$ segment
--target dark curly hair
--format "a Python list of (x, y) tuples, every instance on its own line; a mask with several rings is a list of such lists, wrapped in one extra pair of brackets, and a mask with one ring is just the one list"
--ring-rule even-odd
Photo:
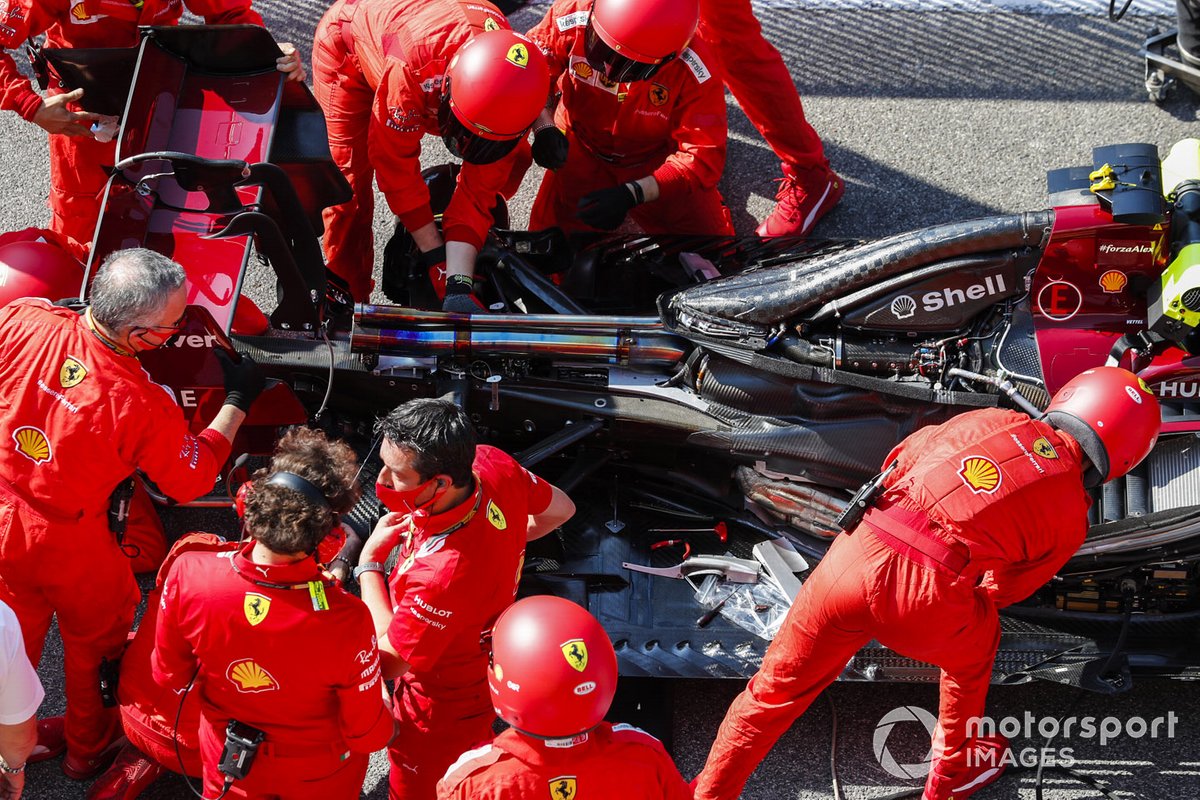
[[(294, 428), (285, 433), (278, 443), (270, 466), (255, 472), (252, 489), (246, 501), (244, 521), (249, 533), (272, 552), (286, 554), (313, 552), (333, 527), (338, 515), (348, 512), (358, 500), (361, 491), (356, 479), (358, 469), (355, 452), (344, 442), (329, 439), (323, 432), (309, 428)], [(298, 475), (316, 486), (328, 501), (328, 508), (316, 505), (299, 493), (284, 486), (267, 485), (267, 479), (276, 472), (288, 472)]]
[(472, 479), (472, 467), (476, 452), (477, 439), (473, 425), (463, 409), (448, 400), (425, 398), (411, 400), (401, 405), (375, 424), (375, 432), (397, 447), (410, 452), (413, 456), (412, 466), (423, 481), (439, 474), (448, 475), (456, 486), (467, 486)]

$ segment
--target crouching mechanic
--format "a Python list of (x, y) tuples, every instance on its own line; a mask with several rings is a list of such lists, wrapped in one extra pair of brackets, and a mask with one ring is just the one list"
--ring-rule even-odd
[[(49, 202), (54, 233), (67, 237), (73, 256), (82, 259), (94, 236), (104, 188), (108, 178), (107, 165), (115, 164), (116, 141), (98, 141), (90, 126), (113, 118), (77, 110), (83, 89), (66, 92), (53, 86), (44, 99), (35, 91), (5, 49), (18, 49), (30, 38), (46, 32), (46, 48), (103, 48), (136, 46), (140, 38), (139, 27), (177, 25), (185, 8), (211, 25), (230, 24), (264, 25), (261, 16), (251, 9), (250, 0), (24, 0), (7, 0), (4, 24), (0, 24), (0, 109), (14, 112), (49, 133), (51, 186)], [(299, 54), (292, 44), (281, 44), (276, 66), (291, 81), (304, 81), (305, 73)]]
[[(574, 503), (560, 490), (525, 470), (508, 455), (489, 446), (477, 446), (473, 426), (463, 409), (445, 400), (421, 399), (403, 404), (378, 423), (383, 465), (375, 492), (389, 510), (363, 547), (355, 574), (374, 620), (385, 678), (396, 678), (393, 710), (400, 729), (390, 748), (390, 797), (394, 800), (433, 800), (438, 781), (458, 756), (473, 745), (491, 738), (492, 707), (486, 682), (487, 656), (480, 637), (514, 599), (527, 542), (551, 532), (574, 515)], [(399, 542), (401, 556), (387, 585), (383, 563)]]
[(599, 622), (582, 607), (560, 597), (539, 596), (522, 599), (502, 613), (492, 632), (492, 655), (487, 677), (496, 714), (512, 726), (488, 745), (464, 753), (438, 784), (438, 800), (542, 800), (546, 798), (621, 798), (625, 800), (690, 800), (693, 793), (658, 740), (634, 726), (603, 722), (617, 689), (617, 660), (612, 644)]
[[(373, 176), (392, 211), (416, 242), (439, 296), (446, 296), (446, 310), (468, 312), (481, 310), (471, 297), (475, 258), (492, 223), (491, 211), (499, 195), (512, 197), (529, 163), (528, 147), (519, 148), (548, 98), (549, 78), (543, 56), (524, 37), (512, 32), (503, 12), (485, 0), (340, 0), (331, 6), (317, 27), (313, 55), (314, 92), (325, 114), (331, 154), (353, 189), (352, 200), (325, 210), (324, 249), (328, 268), (346, 280), (355, 299), (367, 303), (373, 286)], [(465, 162), (439, 232), (420, 170), (421, 140), (425, 134), (440, 135), (451, 153)]]
[(530, 228), (617, 229), (628, 215), (646, 232), (729, 236), (734, 231), (717, 186), (725, 167), (727, 127), (723, 85), (706, 66), (707, 46), (694, 37), (699, 18), (698, 0), (557, 0), (529, 35), (545, 52), (561, 97), (554, 115), (545, 111), (537, 123), (533, 151), (536, 162), (547, 169), (531, 213)]
[(1058, 391), (1041, 419), (1002, 409), (975, 410), (910, 435), (887, 456), (882, 490), (856, 527), (838, 537), (803, 586), (759, 670), (728, 711), (696, 785), (696, 798), (732, 800), (776, 740), (840, 672), (855, 651), (874, 639), (902, 655), (941, 667), (940, 717), (933, 738), (933, 761), (923, 800), (962, 800), (995, 780), (1004, 769), (1007, 743), (1003, 736), (968, 738), (969, 719), (982, 716), (1000, 634), (998, 609), (1024, 599), (1054, 576), (1085, 540), (1090, 489), (1127, 473), (1151, 451), (1160, 427), (1160, 408), (1146, 385), (1130, 373), (1112, 366), (1083, 372)]
[(230, 452), (232, 441), (264, 380), (248, 356), (235, 365), (221, 353), (226, 389), (225, 402), (208, 428), (194, 436), (168, 388), (151, 382), (136, 354), (163, 346), (179, 329), (185, 315), (187, 292), (183, 267), (157, 253), (142, 248), (113, 252), (100, 267), (90, 289), (90, 305), (83, 314), (28, 297), (0, 308), (0, 447), (6, 448), (0, 462), (0, 598), (10, 605), (20, 619), (29, 660), (37, 665), (52, 617), (57, 617), (65, 655), (66, 716), (41, 720), (34, 762), (68, 752), (61, 768), (70, 777), (81, 780), (101, 772), (121, 729), (116, 709), (104, 706), (99, 687), (100, 662), (119, 657), (140, 596), (127, 559), (108, 525), (110, 498), (119, 484), (139, 469), (166, 494), (182, 503), (209, 491)]
[[(236, 554), (189, 552), (176, 559), (164, 583), (151, 660), (155, 681), (183, 692), (194, 692), (201, 707), (200, 744), (205, 796), (306, 799), (358, 798), (366, 772), (369, 753), (386, 746), (395, 726), (383, 700), (378, 657), (370, 614), (360, 601), (342, 590), (313, 557), (320, 543), (340, 522), (340, 514), (350, 510), (359, 494), (354, 453), (346, 444), (331, 441), (313, 429), (295, 429), (283, 437), (268, 469), (258, 471), (245, 501), (244, 522), (248, 541)], [(253, 762), (235, 776), (220, 767), (228, 737), (259, 741)]]

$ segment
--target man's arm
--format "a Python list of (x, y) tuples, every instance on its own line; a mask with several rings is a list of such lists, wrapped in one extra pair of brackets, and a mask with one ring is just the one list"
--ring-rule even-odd
[[(25, 765), (37, 742), (36, 712), (45, 696), (42, 685), (26, 653), (18, 620), (13, 612), (4, 605), (0, 612), (3, 629), (2, 658), (0, 662), (0, 757), (9, 768), (20, 769)], [(15, 800), (21, 796), (25, 783), (24, 773), (12, 774), (0, 771), (0, 800)]]
[(556, 486), (551, 485), (552, 497), (549, 505), (542, 513), (529, 515), (527, 529), (527, 541), (532, 541), (541, 537), (558, 528), (570, 519), (575, 513), (576, 509), (575, 505), (569, 496)]
[[(715, 188), (725, 169), (727, 142), (727, 110), (725, 106), (723, 86), (719, 79), (710, 73), (694, 51), (686, 51), (683, 60), (690, 72), (688, 79), (695, 77), (696, 83), (689, 85), (671, 114), (676, 124), (671, 136), (677, 148), (653, 174), (657, 187), (658, 196), (669, 201), (683, 197), (696, 190)], [(642, 185), (647, 192), (646, 202), (650, 201), (648, 186)]]
[[(0, 756), (8, 767), (17, 768), (25, 765), (37, 742), (37, 725), (35, 715), (21, 723), (12, 725), (0, 724)], [(13, 774), (0, 771), (0, 800), (20, 800), (25, 784), (25, 773)]]
[[(394, 615), (392, 599), (389, 594), (385, 572), (381, 571), (362, 572), (358, 579), (362, 600), (369, 610), (377, 639), (382, 676), (387, 681), (401, 676), (409, 670), (409, 664), (398, 653), (388, 638), (388, 631)], [(371, 563), (383, 564), (397, 544), (401, 533), (408, 525), (408, 514), (390, 511), (382, 517), (363, 547), (359, 557), (359, 565)]]

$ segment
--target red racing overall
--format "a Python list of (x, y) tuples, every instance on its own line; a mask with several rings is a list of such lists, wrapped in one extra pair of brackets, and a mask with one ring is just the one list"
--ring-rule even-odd
[(997, 609), (1026, 598), (1055, 574), (1085, 540), (1089, 499), (1083, 487), (1082, 451), (1071, 437), (1015, 411), (987, 409), (965, 413), (942, 425), (920, 429), (895, 448), (884, 463), (897, 462), (880, 497), (852, 533), (840, 535), (806, 581), (756, 675), (730, 707), (696, 786), (696, 798), (731, 800), (740, 794), (745, 781), (776, 740), (842, 670), (856, 651), (874, 638), (901, 655), (937, 665), (942, 670), (939, 721), (934, 737), (934, 764), (925, 789), (925, 800), (947, 800), (968, 768), (967, 720), (982, 715), (1000, 633)]
[[(503, 13), (485, 0), (373, 0), (339, 0), (330, 7), (317, 27), (312, 60), (314, 93), (324, 111), (332, 156), (353, 188), (352, 200), (324, 211), (324, 245), (327, 267), (347, 280), (356, 301), (367, 302), (373, 285), (374, 252), (372, 237), (374, 194), (372, 179), (376, 180), (392, 212), (410, 233), (434, 221), (428, 189), (420, 175), (421, 139), (427, 134), (439, 136), (437, 117), (445, 71), (458, 48), (481, 31), (511, 28)], [(463, 164), (454, 195), (442, 218), (445, 241), (461, 241), (480, 248), (492, 222), (491, 211), (499, 195), (512, 196), (531, 160), (527, 144), (492, 165)]]
[(780, 53), (763, 35), (761, 25), (754, 15), (750, 0), (700, 0), (700, 34), (708, 44), (713, 57), (713, 66), (737, 100), (744, 113), (783, 162), (803, 168), (818, 166), (826, 162), (821, 139), (806, 118), (800, 98), (794, 87), (794, 82)]
[[(263, 24), (260, 16), (250, 8), (250, 0), (145, 0), (139, 3), (119, 0), (0, 0), (0, 49), (19, 49), (29, 37), (47, 33), (45, 47), (68, 48), (132, 47), (139, 42), (138, 26), (161, 26), (177, 24), (185, 7), (209, 24)], [(114, 165), (116, 142), (101, 143), (85, 136), (53, 135), (49, 137), (51, 177), (50, 204), (53, 231), (70, 238), (74, 255), (80, 258), (92, 242), (99, 213), (101, 196), (108, 177), (102, 167)], [(0, 51), (0, 109), (13, 111), (31, 122), (43, 100), (18, 70), (11, 55)], [(52, 87), (52, 94), (62, 90)]]
[(524, 556), (528, 515), (544, 512), (553, 498), (550, 485), (523, 469), (509, 455), (489, 446), (478, 446), (473, 468), (477, 490), (463, 504), (434, 516), (414, 516), (412, 540), (389, 581), (395, 614), (386, 636), (397, 653), (411, 668), (396, 681), (394, 714), (401, 728), (389, 748), (391, 799), (433, 800), (438, 780), (463, 751), (490, 739), (494, 715), (486, 679), (488, 653), (480, 637), (514, 598)]
[(206, 796), (220, 795), (224, 780), (217, 767), (231, 718), (266, 733), (247, 778), (234, 781), (226, 797), (301, 800), (359, 797), (370, 754), (386, 745), (394, 726), (382, 698), (378, 652), (369, 613), (361, 602), (338, 587), (312, 557), (287, 565), (258, 565), (248, 558), (253, 542), (237, 553), (186, 552), (174, 562), (164, 584), (151, 664), (156, 682), (180, 690), (196, 677), (192, 692), (201, 709), (200, 746)]
[(184, 502), (210, 490), (229, 452), (230, 442), (211, 430), (193, 436), (169, 389), (152, 382), (136, 358), (114, 352), (92, 333), (85, 318), (41, 300), (23, 299), (0, 309), (0, 468), (0, 596), (20, 618), (29, 658), (37, 664), (52, 616), (56, 615), (65, 648), (66, 734), (69, 752), (82, 761), (96, 757), (120, 732), (117, 710), (103, 708), (98, 687), (100, 659), (119, 657), (140, 595), (128, 562), (109, 530), (106, 514), (112, 489), (139, 468), (168, 496)]
[(708, 67), (709, 49), (697, 37), (683, 53), (648, 80), (615, 84), (591, 68), (585, 57), (584, 37), (591, 0), (556, 0), (543, 20), (528, 33), (548, 57), (551, 75), (562, 94), (556, 113), (556, 124), (565, 131), (569, 144), (567, 162), (559, 170), (546, 171), (531, 213), (530, 230), (556, 226), (570, 231), (587, 228), (576, 219), (578, 201), (588, 193), (652, 175), (659, 185), (659, 200), (634, 207), (629, 214), (646, 233), (680, 233), (704, 235), (732, 235), (731, 218), (716, 187), (725, 167), (727, 128), (723, 86)]
[(631, 725), (603, 722), (576, 743), (564, 748), (549, 746), (540, 740), (524, 736), (511, 729), (504, 731), (490, 744), (464, 754), (448, 771), (438, 786), (438, 800), (569, 800), (577, 796), (583, 798), (620, 798), (624, 800), (691, 800), (692, 792), (660, 742), (652, 736)]

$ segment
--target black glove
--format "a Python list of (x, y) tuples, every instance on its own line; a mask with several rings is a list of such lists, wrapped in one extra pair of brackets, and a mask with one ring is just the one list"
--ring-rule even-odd
[(248, 354), (242, 354), (239, 362), (235, 363), (224, 350), (218, 349), (216, 355), (223, 371), (226, 395), (225, 404), (232, 405), (246, 413), (254, 401), (263, 390), (265, 385), (265, 378), (257, 364)]
[(443, 312), (469, 314), (476, 314), (485, 310), (482, 305), (472, 293), (473, 281), (472, 277), (460, 274), (447, 277), (446, 292), (442, 307)]
[(568, 156), (568, 140), (564, 133), (554, 125), (550, 125), (535, 132), (532, 147), (532, 155), (535, 162), (544, 169), (556, 170), (565, 164)]
[(580, 199), (577, 208), (578, 218), (587, 225), (604, 230), (613, 230), (620, 226), (629, 210), (637, 204), (633, 191), (625, 184), (593, 192)]

